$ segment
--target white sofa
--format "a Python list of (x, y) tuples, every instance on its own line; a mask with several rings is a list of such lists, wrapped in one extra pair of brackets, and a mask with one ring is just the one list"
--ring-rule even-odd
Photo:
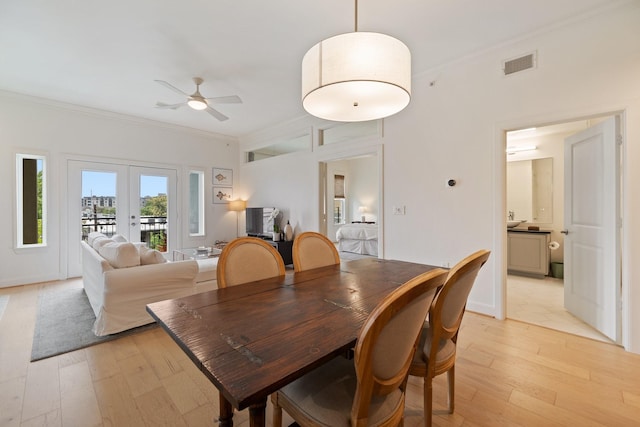
[(159, 252), (149, 250), (142, 244), (126, 242), (123, 238), (115, 236), (111, 239), (99, 233), (91, 233), (87, 242), (82, 241), (83, 283), (84, 289), (96, 317), (92, 331), (98, 336), (108, 335), (151, 323), (154, 319), (146, 312), (146, 305), (153, 302), (185, 296), (216, 288), (216, 259), (199, 261), (191, 260), (172, 262), (166, 261)]

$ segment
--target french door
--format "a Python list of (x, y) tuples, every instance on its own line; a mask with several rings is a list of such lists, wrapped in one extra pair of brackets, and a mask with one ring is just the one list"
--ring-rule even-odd
[(148, 246), (166, 253), (174, 246), (177, 227), (177, 205), (176, 201), (177, 171), (172, 169), (144, 167), (121, 164), (68, 160), (68, 224), (69, 236), (68, 277), (74, 277), (82, 275), (81, 252), (80, 241), (86, 238), (91, 231), (98, 231), (107, 235), (120, 234), (133, 242), (145, 242)]

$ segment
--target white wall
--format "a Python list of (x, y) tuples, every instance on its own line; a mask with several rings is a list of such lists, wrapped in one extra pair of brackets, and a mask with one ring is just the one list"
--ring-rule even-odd
[[(289, 220), (295, 234), (308, 229), (308, 224), (317, 222), (319, 205), (317, 191), (319, 174), (317, 165), (309, 162), (310, 152), (298, 152), (262, 160), (247, 164), (241, 165), (241, 181), (237, 196), (247, 201), (247, 207), (277, 207), (281, 212), (281, 221), (283, 225)], [(244, 217), (240, 216), (240, 229), (243, 230)], [(250, 186), (245, 184), (251, 182)]]
[[(350, 201), (350, 215), (349, 217), (351, 221), (361, 221), (363, 214), (366, 221), (371, 221), (376, 222), (378, 215), (378, 196), (379, 192), (378, 183), (378, 170), (377, 159), (373, 156), (355, 158), (348, 161), (350, 168), (350, 183), (348, 188)], [(366, 208), (366, 212), (362, 213), (358, 210), (361, 206)]]
[[(235, 214), (227, 211), (226, 205), (213, 205), (211, 193), (211, 170), (212, 166), (237, 169), (238, 165), (238, 145), (235, 139), (166, 125), (155, 122), (51, 102), (0, 91), (0, 199), (4, 201), (4, 208), (0, 210), (0, 281), (0, 287), (65, 278), (66, 231), (66, 159), (101, 159), (145, 166), (163, 166), (178, 169), (180, 195), (186, 191), (186, 178), (190, 168), (200, 168), (206, 171), (205, 187), (206, 201), (206, 239), (184, 239), (179, 244), (190, 245), (211, 244), (215, 241), (235, 237)], [(47, 154), (48, 176), (48, 216), (49, 234), (47, 248), (15, 249), (14, 225), (15, 221), (15, 152), (42, 153)], [(186, 218), (186, 202), (178, 204), (184, 208), (180, 213)]]
[[(404, 111), (384, 121), (384, 257), (440, 265), (450, 265), (478, 248), (489, 248), (493, 255), (481, 272), (470, 297), (468, 308), (502, 318), (506, 264), (505, 195), (505, 130), (574, 120), (616, 111), (624, 111), (625, 127), (624, 165), (640, 163), (640, 1), (518, 40), (414, 78), (411, 103)], [(640, 275), (640, 264), (631, 262), (640, 256), (640, 179), (640, 169), (624, 167), (624, 186), (623, 299), (629, 303), (623, 321), (625, 347), (640, 353), (640, 327), (631, 328), (640, 324), (640, 290), (636, 284)], [(294, 157), (281, 156), (273, 165), (291, 172), (287, 180), (280, 179), (271, 185), (264, 174), (248, 173), (247, 168), (241, 168), (243, 187), (260, 189), (260, 197), (268, 199), (288, 193), (287, 203), (292, 211), (303, 212), (310, 221), (300, 221), (308, 229), (316, 228), (317, 184), (314, 174), (318, 160), (326, 156), (321, 147), (314, 146), (314, 152)], [(534, 51), (538, 51), (538, 68), (506, 77), (501, 72), (502, 60)], [(392, 206), (406, 206), (406, 215), (392, 215)], [(242, 144), (255, 144), (259, 135), (243, 139)], [(297, 126), (318, 126), (316, 121), (308, 119)], [(459, 183), (454, 187), (445, 186), (450, 177)], [(267, 134), (273, 138), (278, 129), (269, 129)], [(422, 46), (409, 46), (416, 53)]]

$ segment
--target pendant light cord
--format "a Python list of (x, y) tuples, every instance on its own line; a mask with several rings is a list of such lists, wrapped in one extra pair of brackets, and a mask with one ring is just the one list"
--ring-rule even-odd
[(358, 32), (358, 0), (354, 0), (355, 4), (355, 31), (353, 32)]

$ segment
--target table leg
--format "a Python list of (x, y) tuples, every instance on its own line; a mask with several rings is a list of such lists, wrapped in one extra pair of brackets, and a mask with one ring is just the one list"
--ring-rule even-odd
[(266, 407), (266, 398), (264, 401), (258, 404), (252, 405), (249, 407), (250, 419), (250, 427), (265, 427), (266, 423), (265, 415)]
[(223, 394), (219, 392), (219, 409), (220, 413), (219, 418), (219, 427), (233, 427), (233, 409), (231, 405), (223, 395)]

